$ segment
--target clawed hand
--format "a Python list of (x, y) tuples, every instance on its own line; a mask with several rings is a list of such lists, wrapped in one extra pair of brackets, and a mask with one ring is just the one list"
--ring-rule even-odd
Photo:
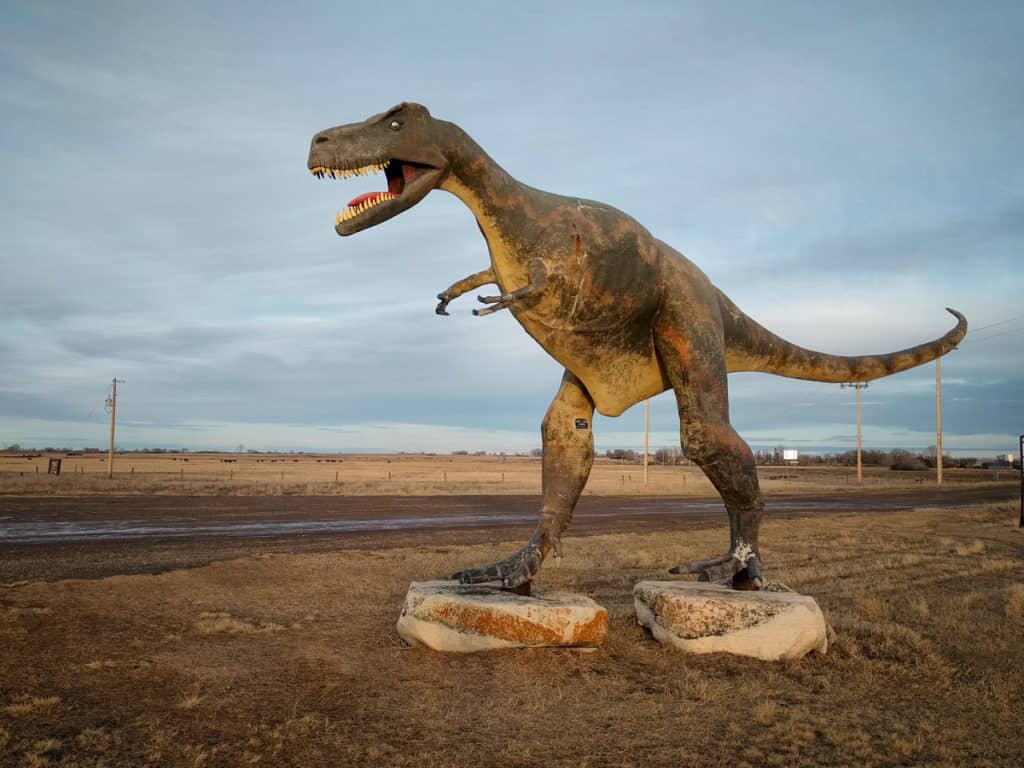
[[(474, 316), (484, 316), (509, 307), (513, 302), (536, 296), (543, 290), (546, 278), (546, 269), (541, 259), (533, 259), (528, 266), (529, 279), (527, 285), (513, 291), (494, 296), (477, 296), (481, 303), (492, 305), (484, 309), (473, 310)], [(448, 315), (447, 307), (449, 302), (467, 291), (485, 284), (498, 282), (492, 269), (486, 269), (455, 283), (446, 290), (437, 295), (439, 302), (434, 312), (439, 315)]]
[(450, 314), (447, 310), (448, 303), (450, 302), (453, 297), (446, 291), (438, 294), (437, 297), (440, 301), (435, 309), (436, 314), (447, 316)]
[(494, 305), (484, 309), (474, 309), (472, 312), (474, 316), (484, 316), (507, 308), (517, 298), (512, 294), (502, 294), (498, 296), (478, 296), (477, 299), (481, 303)]
[[(482, 303), (496, 305), (482, 310), (476, 309), (472, 310), (475, 316), (482, 316), (507, 308), (511, 302), (516, 298), (510, 294), (503, 294), (499, 296), (477, 296), (478, 300)], [(447, 292), (437, 294), (439, 302), (435, 309), (435, 313), (439, 315), (449, 316), (451, 314), (447, 310), (448, 305), (451, 300), (456, 297)]]

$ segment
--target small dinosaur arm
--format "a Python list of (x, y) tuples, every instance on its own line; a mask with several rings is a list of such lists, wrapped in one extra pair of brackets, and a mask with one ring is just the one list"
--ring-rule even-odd
[(454, 574), (464, 584), (500, 580), (507, 587), (527, 587), (549, 552), (556, 552), (589, 475), (594, 456), (591, 422), (594, 411), (615, 417), (634, 404), (671, 388), (675, 393), (684, 453), (701, 467), (723, 499), (730, 522), (730, 547), (723, 555), (674, 567), (672, 573), (699, 573), (703, 579), (731, 578), (734, 588), (758, 589), (763, 583), (758, 534), (764, 507), (752, 452), (729, 423), (727, 373), (739, 371), (763, 371), (794, 378), (826, 382), (864, 382), (929, 362), (953, 349), (967, 332), (967, 320), (952, 308), (958, 324), (937, 340), (887, 355), (837, 356), (804, 349), (770, 332), (740, 311), (695, 265), (623, 212), (598, 202), (543, 192), (515, 181), (457, 125), (433, 118), (423, 105), (403, 103), (365, 121), (329, 129), (314, 135), (307, 165), (321, 179), (383, 172), (388, 189), (359, 195), (336, 218), (336, 233), (347, 236), (381, 223), (410, 208), (436, 188), (453, 193), (473, 212), (489, 249), (491, 266), (449, 286), (438, 295), (437, 314), (446, 314), (449, 301), (490, 282), (499, 286), (499, 295), (478, 297), (488, 306), (473, 313), (481, 316), (507, 308), (524, 329), (565, 368), (561, 385), (542, 422), (542, 499), (538, 525), (525, 546), (505, 560)]

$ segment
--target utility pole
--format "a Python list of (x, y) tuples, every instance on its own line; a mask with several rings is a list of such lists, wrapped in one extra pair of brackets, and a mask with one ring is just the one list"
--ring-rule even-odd
[(862, 447), (861, 390), (868, 387), (869, 382), (856, 382), (852, 383), (842, 383), (841, 388), (854, 388), (856, 392), (856, 410), (857, 432), (856, 440), (857, 448), (857, 470), (858, 484), (861, 484), (863, 479), (862, 462)]
[(117, 384), (125, 381), (112, 378), (112, 394), (106, 399), (106, 404), (110, 409), (111, 418), (110, 425), (110, 439), (108, 457), (108, 478), (112, 478), (113, 474), (114, 455), (115, 433), (116, 408), (117, 392)]
[(936, 417), (937, 421), (936, 432), (937, 439), (936, 448), (937, 484), (941, 486), (943, 482), (943, 459), (942, 436), (942, 403), (941, 380), (941, 356), (936, 359)]
[(648, 483), (648, 469), (649, 435), (649, 419), (650, 413), (649, 400), (645, 400), (644, 421), (644, 446), (643, 469), (643, 476), (645, 487)]

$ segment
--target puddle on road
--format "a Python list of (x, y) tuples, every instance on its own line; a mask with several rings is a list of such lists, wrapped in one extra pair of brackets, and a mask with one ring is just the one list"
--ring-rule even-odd
[(0, 527), (0, 543), (28, 543), (50, 541), (92, 540), (96, 541), (134, 539), (151, 537), (166, 538), (181, 538), (203, 536), (228, 537), (259, 537), (309, 534), (412, 530), (426, 528), (470, 527), (484, 525), (509, 525), (532, 522), (536, 517), (529, 515), (488, 514), (484, 515), (457, 515), (377, 519), (245, 522), (151, 522), (143, 520), (83, 522), (14, 523)]

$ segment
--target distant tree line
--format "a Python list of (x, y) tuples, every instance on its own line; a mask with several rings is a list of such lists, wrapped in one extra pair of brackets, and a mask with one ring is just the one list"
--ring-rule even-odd
[[(902, 449), (883, 450), (873, 449), (861, 449), (861, 461), (864, 466), (884, 467), (897, 471), (907, 471), (935, 469), (937, 465), (935, 448), (932, 446), (922, 452), (914, 452)], [(800, 454), (797, 464), (803, 466), (828, 466), (855, 467), (857, 463), (857, 450), (849, 450), (840, 453), (816, 454)], [(976, 457), (954, 457), (942, 455), (942, 464), (943, 468), (987, 468), (1001, 466), (1008, 467), (1011, 463), (998, 459), (980, 459)], [(779, 465), (790, 463), (783, 460), (782, 447), (771, 450), (755, 451), (755, 460), (760, 465)]]
[[(936, 465), (936, 449), (932, 446), (921, 453), (900, 449), (885, 450), (863, 449), (861, 453), (863, 466), (885, 467), (897, 471), (908, 471), (934, 469)], [(795, 463), (802, 466), (827, 466), (856, 467), (857, 455), (855, 449), (839, 453), (815, 454), (801, 453)], [(944, 455), (942, 459), (944, 468), (968, 468), (1019, 467), (1019, 461), (1008, 462), (1004, 459), (979, 459), (975, 457), (952, 457)], [(649, 455), (649, 460), (657, 465), (674, 466), (691, 464), (680, 449), (660, 448)], [(783, 447), (779, 446), (774, 449), (762, 449), (753, 452), (757, 465), (765, 466), (794, 464), (783, 459)], [(605, 453), (606, 458), (623, 463), (642, 463), (643, 457), (642, 451), (627, 449), (608, 449)]]

